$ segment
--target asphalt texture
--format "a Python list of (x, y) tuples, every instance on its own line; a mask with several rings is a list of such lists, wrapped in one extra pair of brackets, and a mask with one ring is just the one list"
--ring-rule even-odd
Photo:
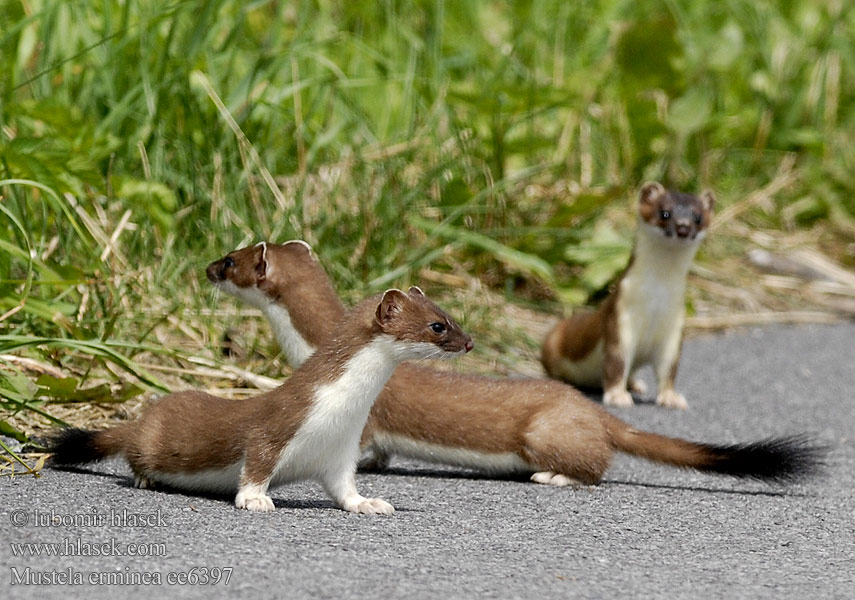
[[(581, 488), (553, 488), (522, 481), (485, 478), (457, 469), (396, 460), (388, 474), (358, 474), (360, 492), (392, 501), (398, 511), (392, 516), (352, 515), (335, 509), (316, 483), (297, 484), (274, 489), (275, 513), (256, 514), (234, 509), (231, 499), (196, 497), (173, 492), (134, 489), (127, 465), (117, 460), (78, 471), (45, 470), (41, 478), (0, 479), (0, 595), (4, 598), (121, 598), (125, 596), (287, 598), (855, 598), (855, 342), (855, 325), (776, 327), (696, 337), (686, 341), (677, 385), (691, 405), (687, 412), (671, 412), (646, 403), (617, 412), (637, 427), (700, 441), (727, 443), (808, 431), (833, 447), (825, 475), (796, 485), (776, 486), (680, 470), (620, 456), (600, 486)], [(55, 544), (59, 557), (25, 544)], [(166, 556), (131, 556), (131, 551)]]

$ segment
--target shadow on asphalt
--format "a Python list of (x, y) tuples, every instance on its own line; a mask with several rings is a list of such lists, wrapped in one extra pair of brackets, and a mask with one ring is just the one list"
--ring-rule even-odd
[[(484, 480), (520, 482), (528, 482), (530, 478), (529, 474), (488, 475), (470, 471), (450, 471), (438, 469), (402, 467), (391, 467), (382, 471), (360, 470), (361, 473), (405, 477), (419, 477), (435, 479), (457, 479), (477, 481)], [(810, 494), (796, 493), (786, 489), (772, 490), (744, 490), (725, 488), (683, 485), (660, 484), (604, 479), (599, 486), (605, 486), (609, 485), (698, 492), (706, 493), (774, 497), (810, 497)], [(597, 486), (584, 486), (589, 489)]]
[[(465, 470), (448, 470), (412, 467), (390, 467), (381, 471), (360, 469), (360, 473), (401, 477), (455, 480), (525, 482), (529, 481), (530, 476), (524, 473), (491, 475)], [(649, 483), (608, 479), (603, 479), (599, 486), (619, 486), (732, 495), (770, 497), (810, 497), (812, 494), (796, 493), (786, 489), (772, 490), (746, 490), (700, 486)], [(275, 507), (298, 510), (305, 509), (313, 510), (338, 508), (330, 500), (285, 500), (273, 498)], [(54, 467), (53, 470), (90, 475), (117, 480), (122, 487), (134, 488), (133, 478), (123, 475), (99, 471), (82, 467)], [(209, 493), (191, 493), (159, 484), (153, 491), (160, 493), (217, 500), (232, 501), (233, 495)], [(585, 486), (591, 488), (597, 486)]]

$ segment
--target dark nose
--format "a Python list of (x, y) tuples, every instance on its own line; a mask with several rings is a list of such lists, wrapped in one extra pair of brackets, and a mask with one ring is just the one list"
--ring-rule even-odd
[(215, 261), (208, 265), (206, 271), (206, 275), (209, 281), (213, 283), (217, 283), (223, 279), (224, 271), (220, 267), (221, 261)]
[(465, 352), (470, 352), (474, 347), (474, 343), (471, 339), (465, 342)]
[(675, 225), (675, 231), (678, 237), (683, 238), (687, 237), (691, 231), (691, 226), (687, 223), (682, 222)]

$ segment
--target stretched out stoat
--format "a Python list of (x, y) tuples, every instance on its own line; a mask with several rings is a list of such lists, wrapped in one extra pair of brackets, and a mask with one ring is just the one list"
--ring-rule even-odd
[(550, 377), (583, 387), (603, 387), (603, 404), (622, 407), (632, 406), (633, 400), (627, 387), (644, 394), (644, 383), (631, 377), (637, 369), (649, 364), (653, 366), (658, 383), (657, 406), (687, 409), (686, 399), (673, 388), (680, 354), (685, 313), (684, 299), (687, 274), (711, 219), (715, 198), (711, 191), (704, 191), (699, 197), (665, 189), (660, 183), (647, 183), (641, 189), (638, 208), (639, 224), (630, 263), (612, 292), (596, 311), (581, 311), (559, 322), (546, 338), (542, 347), (541, 361)]
[(244, 400), (228, 400), (197, 391), (185, 391), (168, 395), (149, 408), (137, 421), (99, 432), (73, 428), (58, 431), (50, 447), (53, 465), (85, 464), (121, 453), (131, 465), (138, 488), (160, 483), (185, 490), (236, 493), (235, 506), (252, 511), (271, 511), (275, 507), (267, 493), (269, 486), (304, 479), (318, 480), (336, 503), (345, 510), (359, 513), (390, 514), (394, 507), (381, 499), (366, 499), (357, 492), (354, 475), (359, 454), (359, 440), (372, 404), (398, 364), (405, 360), (459, 355), (472, 349), (472, 341), (450, 317), (414, 287), (407, 293), (393, 289), (360, 304), (341, 320), (334, 331), (283, 385), (267, 393)]
[[(801, 435), (733, 445), (698, 444), (634, 429), (568, 385), (548, 380), (503, 379), (447, 372), (405, 363), (397, 368), (371, 410), (362, 438), (362, 447), (373, 454), (373, 467), (383, 467), (394, 454), (425, 460), (468, 467), (490, 474), (529, 473), (535, 482), (560, 486), (573, 483), (594, 484), (601, 480), (615, 452), (623, 452), (679, 467), (763, 480), (784, 481), (809, 473), (822, 462), (823, 449)], [(258, 306), (267, 315), (281, 340), (299, 338), (307, 349), (321, 347), (345, 311), (328, 278), (304, 242), (290, 242), (282, 245), (263, 243), (233, 252), (208, 266), (208, 278), (219, 288)], [(287, 350), (295, 344), (282, 344), (290, 361), (298, 365), (302, 354)]]

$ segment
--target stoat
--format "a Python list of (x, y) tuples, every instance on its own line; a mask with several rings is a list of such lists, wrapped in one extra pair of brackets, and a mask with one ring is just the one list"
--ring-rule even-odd
[[(823, 450), (807, 438), (798, 436), (731, 445), (699, 444), (641, 431), (628, 425), (568, 385), (552, 380), (501, 379), (442, 371), (406, 363), (397, 368), (371, 410), (362, 438), (362, 447), (373, 455), (373, 466), (382, 468), (393, 454), (424, 460), (462, 466), (493, 474), (527, 473), (534, 482), (559, 486), (577, 483), (596, 484), (602, 479), (615, 452), (622, 452), (679, 467), (763, 480), (784, 481), (809, 473), (822, 462)], [(233, 252), (208, 266), (207, 275), (216, 287), (251, 301), (269, 316), (278, 315), (282, 320), (272, 323), (275, 330), (290, 328), (289, 336), (300, 336), (308, 347), (320, 347), (346, 312), (323, 269), (303, 241), (283, 244), (261, 244)], [(270, 311), (271, 302), (279, 308)]]
[(559, 322), (546, 338), (542, 346), (541, 361), (550, 377), (583, 387), (603, 387), (603, 404), (621, 407), (633, 406), (633, 399), (627, 387), (644, 394), (644, 383), (632, 377), (637, 369), (649, 364), (653, 366), (658, 384), (656, 404), (664, 407), (682, 409), (687, 408), (686, 400), (674, 387), (681, 347), (685, 310), (684, 300), (687, 275), (697, 250), (707, 231), (715, 201), (714, 194), (708, 190), (696, 196), (665, 189), (660, 183), (651, 182), (644, 185), (639, 194), (638, 217), (639, 223), (630, 262), (613, 291), (595, 312), (581, 311)]
[(149, 408), (137, 421), (99, 432), (73, 428), (60, 430), (51, 442), (52, 465), (84, 464), (121, 453), (129, 462), (139, 488), (155, 483), (192, 491), (235, 493), (235, 507), (252, 511), (270, 511), (275, 509), (267, 488), (283, 483), (306, 479), (318, 480), (332, 499), (344, 510), (357, 513), (390, 514), (395, 509), (384, 500), (363, 498), (357, 491), (354, 476), (359, 453), (359, 440), (372, 404), (398, 364), (405, 360), (458, 355), (470, 351), (473, 342), (449, 316), (414, 287), (407, 293), (394, 289), (363, 302), (338, 322), (334, 332), (312, 353), (283, 385), (267, 393), (244, 400), (228, 400), (197, 391), (184, 391), (168, 395)]

